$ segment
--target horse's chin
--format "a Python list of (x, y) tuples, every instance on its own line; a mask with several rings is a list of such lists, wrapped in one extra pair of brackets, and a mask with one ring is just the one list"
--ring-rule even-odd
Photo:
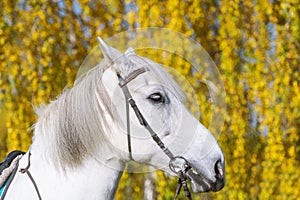
[(191, 183), (191, 187), (193, 191), (193, 192), (197, 193), (201, 193), (205, 192), (214, 191), (215, 192), (221, 190), (224, 186), (224, 184), (216, 184), (206, 178), (195, 171), (193, 170), (189, 170), (187, 174), (189, 179)]
[(189, 179), (191, 183), (191, 187), (194, 193), (195, 192), (209, 192), (211, 189), (211, 184), (204, 178), (196, 172), (191, 170), (189, 170), (187, 174)]

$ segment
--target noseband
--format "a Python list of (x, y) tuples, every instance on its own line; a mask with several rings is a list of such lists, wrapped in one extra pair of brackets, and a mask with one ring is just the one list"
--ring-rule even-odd
[[(132, 153), (131, 142), (130, 124), (129, 105), (131, 106), (135, 114), (138, 119), (140, 124), (146, 128), (150, 134), (152, 138), (156, 143), (169, 158), (170, 159), (169, 166), (170, 170), (175, 173), (178, 177), (178, 184), (175, 195), (174, 200), (176, 199), (179, 194), (182, 187), (183, 186), (186, 197), (190, 200), (192, 200), (192, 198), (187, 185), (187, 177), (186, 173), (191, 167), (188, 161), (184, 157), (180, 156), (174, 156), (172, 152), (168, 149), (157, 134), (151, 127), (143, 116), (131, 95), (127, 86), (127, 84), (138, 76), (147, 71), (143, 68), (139, 68), (131, 73), (126, 78), (122, 78), (120, 74), (117, 74), (119, 81), (119, 85), (121, 88), (125, 97), (126, 104), (127, 132), (127, 138), (128, 146), (129, 158), (134, 161)], [(175, 162), (179, 160), (183, 161), (184, 164), (181, 166), (176, 166)]]

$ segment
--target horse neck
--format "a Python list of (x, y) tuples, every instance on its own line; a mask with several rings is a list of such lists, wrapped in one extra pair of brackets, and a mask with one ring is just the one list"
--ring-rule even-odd
[[(68, 168), (63, 171), (59, 171), (55, 166), (50, 163), (40, 154), (38, 145), (33, 144), (30, 159), (31, 165), (29, 169), (37, 185), (43, 200), (54, 199), (60, 200), (71, 199), (77, 200), (82, 199), (96, 200), (101, 199), (113, 199), (118, 184), (121, 176), (122, 172), (105, 166), (113, 164), (109, 163), (104, 164), (96, 159), (87, 159), (79, 166), (75, 168)], [(24, 174), (18, 173), (10, 190), (12, 193), (8, 194), (8, 199), (33, 199), (37, 197), (37, 194), (29, 178)], [(28, 164), (28, 153), (20, 160), (20, 168), (25, 168)], [(115, 162), (114, 165), (120, 164), (118, 160), (112, 159), (106, 162)]]
[[(63, 112), (57, 112), (57, 100), (44, 110), (44, 114), (35, 126), (34, 135), (34, 139), (30, 150), (31, 154), (30, 160), (31, 164), (29, 169), (37, 185), (43, 200), (50, 200), (55, 199), (59, 200), (72, 199), (76, 200), (87, 199), (91, 200), (108, 199), (113, 199), (114, 195), (122, 173), (120, 170), (124, 169), (124, 165), (116, 155), (115, 153), (111, 152), (111, 148), (104, 142), (100, 143), (92, 153), (88, 152), (78, 152), (82, 159), (71, 165), (66, 165), (66, 161), (68, 161), (73, 152), (68, 152), (62, 153), (59, 151), (67, 151), (69, 148), (62, 148), (63, 142), (59, 145), (54, 142), (64, 135), (57, 135), (60, 125), (55, 123), (58, 118), (58, 114)], [(35, 199), (37, 194), (28, 176), (25, 174), (18, 173), (9, 191), (7, 199)], [(20, 160), (20, 168), (25, 168), (28, 164), (28, 153)], [(67, 131), (63, 131), (60, 133), (67, 133)], [(115, 166), (115, 168), (108, 167)], [(96, 141), (90, 141), (91, 143)]]

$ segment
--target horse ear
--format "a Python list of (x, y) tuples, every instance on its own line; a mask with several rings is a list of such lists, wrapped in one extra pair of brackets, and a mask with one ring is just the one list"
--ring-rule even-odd
[(125, 54), (126, 56), (135, 55), (135, 52), (133, 48), (131, 47), (130, 47), (125, 51), (124, 55)]
[(103, 54), (105, 59), (108, 59), (109, 61), (113, 61), (123, 56), (123, 54), (119, 51), (116, 49), (112, 47), (111, 47), (104, 42), (101, 37), (98, 37), (98, 41)]
[[(117, 74), (123, 74), (124, 76), (126, 75), (128, 71), (132, 70), (135, 65), (135, 64), (130, 61), (127, 57), (118, 50), (108, 45), (99, 37), (98, 38), (99, 44), (105, 59), (106, 59), (110, 62), (114, 62), (116, 64), (111, 65), (114, 70), (115, 70)], [(134, 50), (131, 48), (129, 48), (126, 52), (130, 51), (130, 54), (134, 53)]]

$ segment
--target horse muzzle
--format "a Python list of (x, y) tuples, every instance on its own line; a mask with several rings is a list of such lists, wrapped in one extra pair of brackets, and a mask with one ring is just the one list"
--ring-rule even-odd
[(222, 189), (225, 185), (225, 168), (224, 164), (220, 161), (217, 161), (214, 167), (214, 169), (215, 175), (214, 180), (209, 178), (205, 176), (198, 170), (192, 167), (187, 173), (187, 175), (191, 183), (191, 185), (193, 192), (207, 192), (211, 191), (216, 192)]

